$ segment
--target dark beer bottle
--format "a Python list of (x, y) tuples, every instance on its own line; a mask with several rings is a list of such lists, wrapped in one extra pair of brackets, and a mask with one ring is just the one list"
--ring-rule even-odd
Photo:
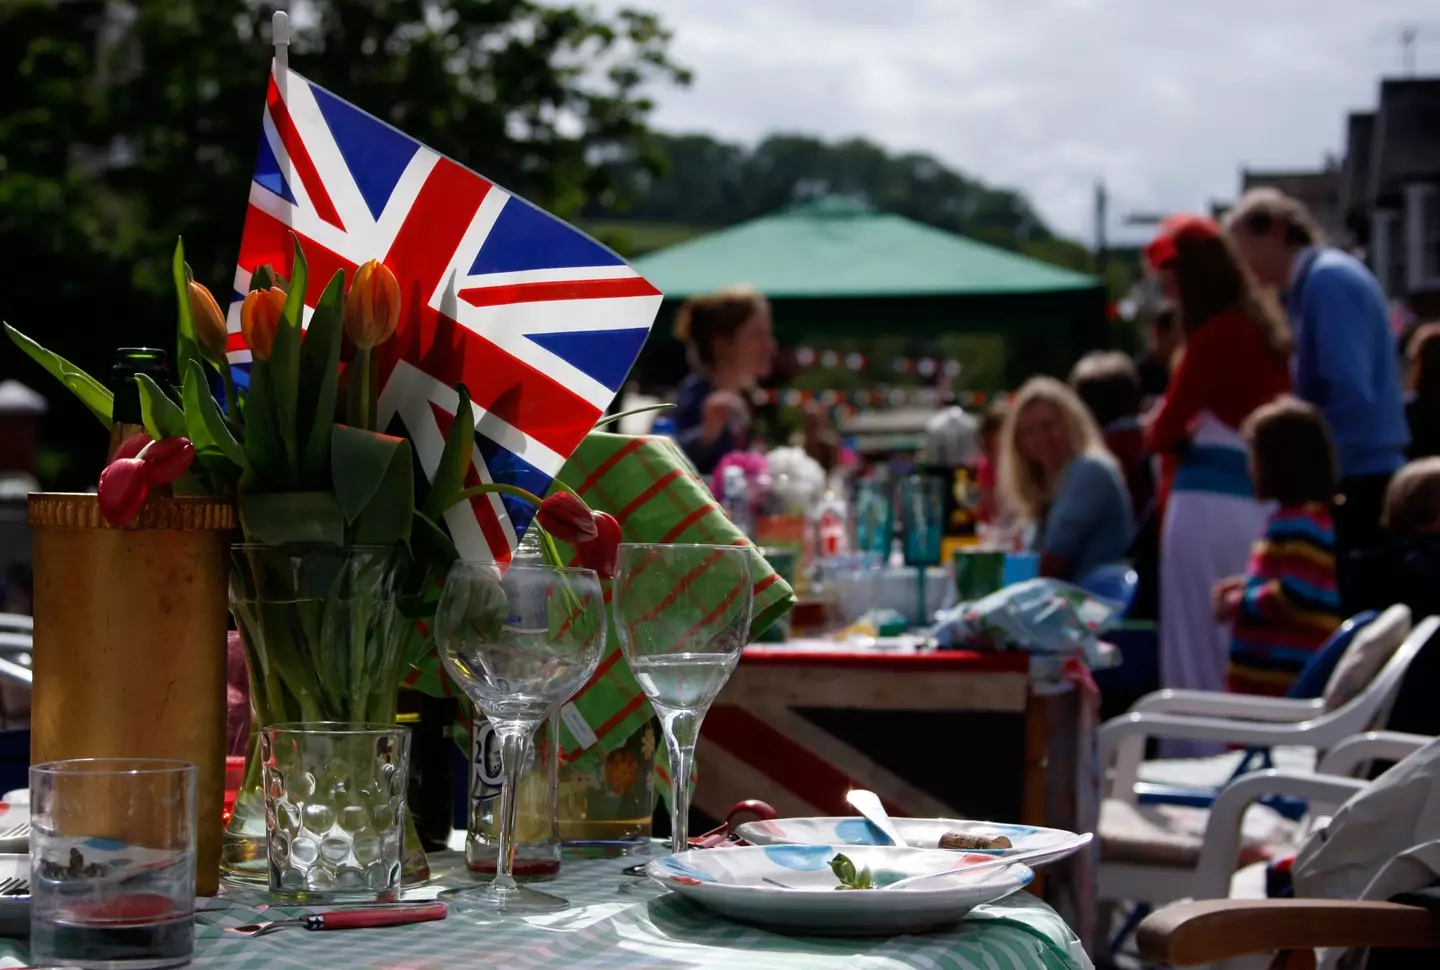
[(134, 434), (144, 430), (138, 384), (135, 379), (138, 374), (146, 375), (162, 388), (168, 388), (170, 383), (167, 354), (164, 350), (153, 348), (119, 348), (116, 352), (111, 374), (111, 388), (114, 395), (112, 410), (112, 423), (106, 457), (107, 463), (122, 442)]

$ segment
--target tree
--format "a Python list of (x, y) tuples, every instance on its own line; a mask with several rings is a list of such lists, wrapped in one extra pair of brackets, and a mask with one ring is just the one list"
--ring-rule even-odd
[[(918, 153), (894, 155), (868, 140), (855, 138), (833, 143), (801, 134), (771, 134), (752, 149), (699, 134), (659, 135), (654, 142), (670, 163), (660, 177), (639, 158), (618, 158), (611, 166), (616, 180), (628, 187), (632, 203), (620, 214), (626, 219), (713, 227), (727, 225), (768, 214), (799, 199), (832, 193), (859, 197), (878, 208), (1003, 247), (1017, 250), (1026, 243), (1054, 241), (1073, 246), (1055, 237), (1019, 192), (992, 188), (952, 170), (930, 156)], [(590, 217), (612, 216), (616, 213), (594, 203), (585, 210)]]
[[(0, 250), (8, 286), (0, 289), (0, 317), (41, 337), (53, 350), (102, 375), (117, 344), (169, 345), (173, 328), (168, 262), (176, 236), (183, 235), (196, 275), (223, 296), (234, 270), (263, 107), (272, 3), (259, 0), (9, 0), (0, 6)], [(313, 0), (293, 17), (292, 66), (305, 76), (532, 201), (565, 215), (596, 199), (618, 206), (624, 193), (608, 160), (623, 156), (634, 173), (659, 171), (663, 162), (647, 126), (651, 85), (687, 82), (688, 74), (668, 58), (669, 33), (655, 16), (626, 9), (606, 18), (585, 7), (555, 6), (532, 0)], [(50, 395), (56, 407), (43, 432), (49, 442), (84, 434), (84, 418), (59, 393)], [(3, 341), (0, 370), (50, 391), (41, 375)]]

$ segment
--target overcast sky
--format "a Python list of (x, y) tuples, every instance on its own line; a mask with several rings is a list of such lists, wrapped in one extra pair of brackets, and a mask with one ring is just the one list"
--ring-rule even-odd
[(967, 174), (1024, 191), (1054, 229), (1087, 240), (1094, 238), (1093, 184), (1102, 177), (1111, 191), (1111, 240), (1134, 239), (1145, 231), (1120, 228), (1121, 216), (1135, 210), (1195, 209), (1235, 194), (1241, 168), (1318, 167), (1326, 151), (1340, 152), (1345, 112), (1373, 107), (1379, 77), (1401, 73), (1400, 27), (1418, 24), (1417, 74), (1440, 74), (1440, 4), (1432, 0), (598, 0), (604, 9), (630, 4), (658, 12), (676, 33), (673, 55), (696, 73), (690, 89), (658, 91), (657, 125), (751, 142), (777, 129), (836, 137), (862, 134), (894, 150), (924, 150)]

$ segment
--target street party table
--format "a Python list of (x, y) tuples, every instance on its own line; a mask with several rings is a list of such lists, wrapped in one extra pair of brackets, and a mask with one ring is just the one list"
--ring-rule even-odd
[[(749, 970), (822, 970), (827, 967), (878, 970), (924, 967), (952, 970), (1089, 970), (1091, 965), (1070, 928), (1044, 903), (1024, 892), (976, 910), (955, 928), (932, 934), (873, 939), (790, 938), (725, 920), (669, 892), (656, 898), (623, 891), (642, 882), (621, 872), (636, 859), (566, 861), (558, 878), (544, 887), (572, 901), (572, 908), (562, 913), (510, 922), (478, 924), (454, 913), (444, 921), (381, 929), (315, 932), (292, 928), (254, 939), (224, 933), (224, 927), (295, 915), (308, 910), (271, 908), (259, 913), (245, 894), (211, 900), (197, 918), (197, 942), (193, 966), (199, 970), (451, 970), (470, 966), (511, 970), (569, 970), (731, 968), (742, 964)], [(430, 898), (443, 888), (467, 883), (460, 855), (451, 851), (430, 857), (438, 878), (406, 895), (407, 900)], [(10, 962), (0, 957), (0, 967), (23, 965), (18, 947), (11, 943)]]
[[(1098, 805), (1092, 757), (1097, 698), (1065, 675), (1059, 658), (1019, 652), (934, 651), (905, 646), (885, 648), (817, 639), (798, 639), (784, 644), (750, 646), (706, 717), (697, 751), (696, 808), (718, 820), (739, 800), (760, 798), (788, 817), (853, 815), (844, 798), (850, 788), (863, 787), (878, 793), (891, 815), (977, 819), (1093, 832)], [(1031, 889), (1055, 906), (1088, 939), (1093, 853), (1084, 852), (1039, 872)]]

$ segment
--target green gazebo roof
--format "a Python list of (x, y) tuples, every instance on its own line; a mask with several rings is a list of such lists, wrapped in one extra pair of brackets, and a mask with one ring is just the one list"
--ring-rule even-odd
[(776, 213), (645, 255), (635, 260), (635, 266), (669, 298), (682, 298), (739, 283), (751, 284), (772, 299), (888, 298), (1034, 294), (1095, 289), (1098, 280), (887, 213), (843, 197), (827, 197), (795, 205)]

